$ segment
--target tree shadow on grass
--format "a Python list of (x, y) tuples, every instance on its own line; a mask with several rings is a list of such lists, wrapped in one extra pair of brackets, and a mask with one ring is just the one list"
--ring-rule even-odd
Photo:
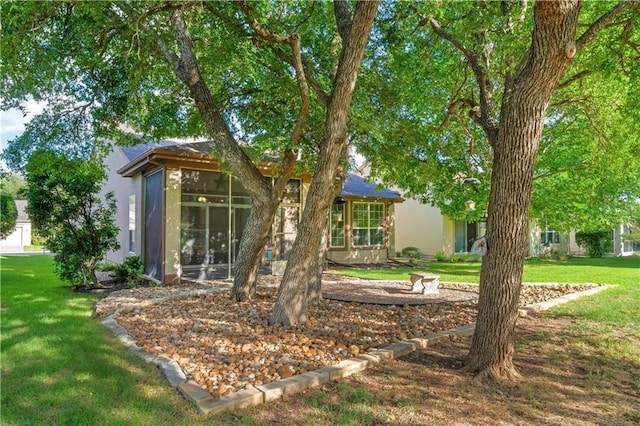
[(167, 383), (159, 370), (128, 352), (115, 337), (95, 319), (91, 319), (91, 306), (96, 297), (74, 293), (51, 275), (51, 268), (31, 270), (27, 261), (3, 260), (2, 298), (5, 309), (2, 313), (2, 423), (12, 424), (172, 424), (179, 420), (193, 419), (195, 412)]

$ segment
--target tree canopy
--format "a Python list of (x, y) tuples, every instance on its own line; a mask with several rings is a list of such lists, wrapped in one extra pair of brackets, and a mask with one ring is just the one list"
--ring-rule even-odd
[[(456, 2), (444, 5), (425, 3), (398, 3), (380, 15), (377, 56), (362, 82), (359, 105), (370, 104), (371, 108), (357, 110), (355, 121), (360, 132), (358, 148), (371, 162), (373, 174), (388, 184), (398, 185), (410, 196), (434, 205), (451, 218), (475, 221), (486, 213), (491, 177), (493, 152), (478, 120), (483, 87), (492, 89), (491, 101), (497, 108), (503, 101), (502, 90), (526, 50), (534, 23), (533, 7), (526, 2)], [(560, 230), (604, 228), (628, 219), (638, 204), (632, 201), (640, 195), (640, 161), (638, 67), (640, 32), (635, 30), (637, 14), (628, 13), (619, 17), (602, 30), (590, 48), (579, 51), (550, 102), (536, 168), (531, 217), (542, 224), (549, 224)], [(580, 26), (586, 26), (617, 3), (613, 2), (585, 2), (580, 15)], [(437, 19), (443, 31), (454, 35), (458, 44), (478, 55), (479, 61), (474, 65), (456, 47), (428, 25), (428, 16)], [(490, 77), (480, 83), (474, 73), (473, 67), (482, 66)], [(469, 199), (476, 201), (476, 211), (465, 211), (464, 204)], [(465, 178), (479, 179), (478, 185), (464, 185)]]

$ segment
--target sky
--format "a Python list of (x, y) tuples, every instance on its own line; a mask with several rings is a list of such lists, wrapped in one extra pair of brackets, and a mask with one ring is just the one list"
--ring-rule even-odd
[(29, 101), (26, 106), (27, 115), (25, 117), (22, 112), (16, 109), (12, 109), (5, 111), (0, 111), (0, 152), (7, 146), (7, 141), (11, 140), (18, 136), (24, 132), (26, 123), (30, 121), (33, 116), (43, 111), (43, 104), (33, 101)]

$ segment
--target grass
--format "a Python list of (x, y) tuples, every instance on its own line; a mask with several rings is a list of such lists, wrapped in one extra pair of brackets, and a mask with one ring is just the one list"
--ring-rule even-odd
[(46, 247), (45, 246), (37, 245), (30, 245), (28, 246), (24, 246), (23, 248), (24, 252), (35, 252), (42, 251), (42, 252), (46, 251)]
[[(572, 258), (563, 262), (532, 259), (525, 262), (522, 281), (529, 282), (592, 283), (617, 285), (615, 287), (592, 297), (584, 298), (572, 303), (564, 305), (553, 310), (556, 315), (566, 315), (585, 320), (597, 321), (609, 324), (626, 325), (640, 324), (640, 256), (597, 259), (583, 258)], [(438, 274), (443, 281), (479, 283), (481, 263), (419, 262), (420, 270)], [(343, 274), (361, 278), (393, 280), (407, 280), (409, 272), (417, 270), (410, 267), (380, 268), (346, 268), (338, 271)]]
[(90, 295), (75, 293), (53, 275), (52, 259), (47, 256), (2, 256), (0, 260), (1, 282), (1, 303), (0, 322), (2, 330), (1, 339), (1, 416), (3, 425), (36, 424), (101, 425), (146, 425), (215, 424), (211, 417), (200, 416), (168, 383), (158, 370), (131, 353), (97, 320), (92, 318), (92, 306), (96, 298)]
[[(279, 404), (239, 411), (218, 416), (203, 416), (197, 413), (167, 382), (158, 370), (132, 354), (104, 327), (90, 315), (95, 296), (72, 292), (54, 276), (51, 258), (47, 256), (0, 256), (1, 288), (1, 424), (181, 425), (220, 424), (259, 425), (269, 411), (274, 412), (273, 418), (289, 418), (292, 424), (373, 424), (382, 418), (375, 413), (382, 397), (365, 386), (349, 382), (332, 384), (329, 393), (314, 390)], [(566, 262), (526, 261), (525, 281), (594, 282), (617, 284), (616, 288), (555, 308), (549, 316), (571, 316), (579, 321), (554, 344), (572, 359), (590, 361), (584, 373), (590, 387), (606, 390), (621, 366), (638, 366), (640, 362), (640, 258), (572, 259)], [(423, 265), (424, 269), (439, 274), (443, 280), (477, 282), (479, 264), (430, 263)], [(408, 267), (382, 270), (347, 269), (344, 273), (371, 278), (407, 280)], [(392, 403), (404, 410), (421, 409), (421, 399), (406, 398)], [(628, 409), (623, 416), (633, 422), (640, 418), (640, 410)], [(523, 345), (551, 344), (543, 332), (539, 339)], [(394, 377), (381, 376), (379, 388), (392, 381)], [(635, 377), (632, 387), (640, 392), (640, 379)], [(295, 414), (284, 414), (289, 403)], [(417, 376), (416, 380), (412, 386), (421, 384)], [(434, 401), (435, 406), (447, 402)]]

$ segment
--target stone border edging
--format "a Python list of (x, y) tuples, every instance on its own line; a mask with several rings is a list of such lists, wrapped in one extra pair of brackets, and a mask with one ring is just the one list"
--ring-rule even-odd
[[(193, 380), (188, 380), (178, 363), (167, 355), (153, 355), (145, 351), (137, 345), (126, 329), (118, 324), (116, 318), (120, 313), (134, 310), (138, 308), (165, 302), (174, 299), (225, 291), (227, 288), (213, 288), (188, 291), (159, 298), (151, 299), (135, 304), (126, 304), (103, 320), (102, 324), (115, 333), (127, 348), (146, 362), (155, 364), (166, 377), (171, 386), (175, 388), (202, 413), (206, 414), (256, 406), (311, 388), (346, 377), (366, 369), (369, 364), (379, 363), (386, 359), (396, 359), (419, 349), (426, 349), (429, 344), (445, 339), (455, 339), (459, 337), (471, 335), (475, 329), (475, 322), (449, 330), (403, 341), (381, 348), (372, 349), (364, 354), (343, 360), (336, 364), (258, 386), (250, 385), (239, 391), (215, 398)], [(524, 316), (533, 313), (614, 287), (610, 285), (598, 285), (598, 287), (566, 295), (558, 298), (532, 304), (518, 309), (518, 316)]]
[[(597, 286), (592, 288), (578, 292), (567, 294), (563, 296), (545, 301), (532, 304), (518, 309), (518, 316), (526, 316), (529, 314), (545, 310), (558, 305), (563, 304), (581, 297), (590, 296), (607, 289), (615, 287), (614, 285), (600, 284), (595, 284)], [(584, 283), (587, 284), (592, 284), (594, 283)]]

